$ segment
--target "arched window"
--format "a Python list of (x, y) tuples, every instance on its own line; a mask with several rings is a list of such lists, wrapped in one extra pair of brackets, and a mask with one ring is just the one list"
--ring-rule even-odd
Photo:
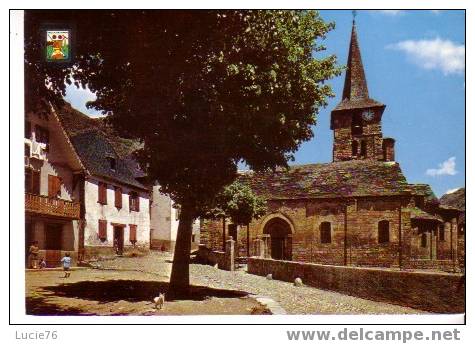
[(323, 243), (331, 243), (331, 226), (330, 222), (322, 222), (320, 225), (320, 242)]
[(390, 241), (389, 232), (389, 221), (385, 220), (378, 222), (378, 243), (386, 243)]
[(421, 247), (425, 248), (426, 246), (427, 248), (427, 235), (424, 231), (424, 233), (422, 233), (421, 238)]
[(362, 140), (361, 143), (361, 155), (362, 157), (366, 157), (367, 155), (367, 142), (364, 140)]
[(358, 141), (354, 140), (352, 143), (352, 154), (353, 156), (357, 156), (358, 154)]

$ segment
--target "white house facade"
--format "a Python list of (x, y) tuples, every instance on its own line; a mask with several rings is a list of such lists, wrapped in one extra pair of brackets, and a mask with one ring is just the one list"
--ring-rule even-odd
[[(175, 247), (179, 221), (179, 215), (180, 211), (179, 206), (176, 206), (169, 196), (165, 195), (160, 192), (160, 186), (156, 184), (153, 187), (151, 209), (150, 207), (151, 225), (151, 248), (157, 250), (173, 252)], [(192, 250), (197, 249), (198, 245), (200, 242), (200, 220), (196, 219), (193, 223), (191, 242), (192, 240)]]

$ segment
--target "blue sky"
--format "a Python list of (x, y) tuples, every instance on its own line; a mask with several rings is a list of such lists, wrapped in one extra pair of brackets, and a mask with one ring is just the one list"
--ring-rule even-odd
[[(446, 192), (465, 185), (465, 13), (461, 11), (358, 11), (356, 18), (358, 37), (370, 95), (387, 106), (383, 116), (383, 136), (396, 138), (396, 158), (410, 183), (429, 183), (438, 197)], [(296, 154), (294, 163), (299, 164), (331, 161), (333, 133), (330, 129), (330, 112), (341, 99), (344, 75), (330, 81), (336, 95), (318, 115), (318, 122), (314, 129), (315, 137), (302, 145)], [(328, 49), (323, 54), (336, 54), (339, 64), (346, 64), (352, 19), (352, 11), (324, 10), (319, 12), (326, 21), (335, 21), (336, 29), (329, 33), (324, 43)], [(78, 90), (70, 86), (66, 98), (76, 108), (93, 116), (98, 114), (84, 107), (85, 102), (95, 96), (86, 90)]]

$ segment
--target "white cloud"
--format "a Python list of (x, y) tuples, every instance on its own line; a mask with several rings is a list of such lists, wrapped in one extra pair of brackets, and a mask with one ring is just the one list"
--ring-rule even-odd
[(392, 16), (396, 16), (401, 15), (405, 13), (403, 10), (379, 10), (374, 12), (379, 12), (379, 13)]
[(426, 171), (426, 175), (433, 176), (454, 175), (458, 173), (458, 171), (456, 171), (456, 157), (450, 157), (450, 158), (443, 162), (439, 164), (437, 169), (427, 169)]
[(430, 40), (409, 40), (403, 41), (393, 44), (387, 46), (387, 48), (405, 52), (411, 61), (422, 68), (430, 70), (437, 69), (442, 71), (444, 75), (453, 74), (461, 74), (465, 69), (465, 45), (456, 43), (449, 40), (443, 40), (438, 37)]

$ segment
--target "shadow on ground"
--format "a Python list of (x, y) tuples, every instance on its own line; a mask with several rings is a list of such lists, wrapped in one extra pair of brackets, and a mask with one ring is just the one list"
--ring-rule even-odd
[(92, 315), (89, 313), (85, 312), (82, 309), (73, 307), (62, 307), (58, 305), (54, 304), (48, 303), (46, 297), (26, 297), (25, 305), (26, 307), (26, 314), (33, 315), (87, 315)]
[(85, 281), (41, 288), (55, 296), (84, 299), (104, 303), (119, 301), (122, 300), (131, 302), (150, 301), (161, 293), (166, 293), (166, 302), (173, 301), (186, 300), (201, 301), (211, 297), (222, 298), (239, 298), (249, 295), (245, 292), (210, 288), (199, 286), (191, 286), (189, 294), (185, 296), (175, 296), (168, 292), (169, 282), (144, 281), (130, 280), (112, 280), (108, 281)]

